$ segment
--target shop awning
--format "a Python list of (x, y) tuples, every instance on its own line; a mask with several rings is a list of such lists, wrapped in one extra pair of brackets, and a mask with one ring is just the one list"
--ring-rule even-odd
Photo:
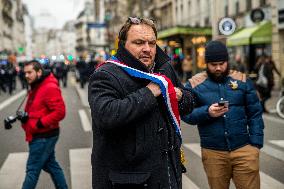
[(199, 28), (187, 27), (177, 26), (175, 27), (174, 27), (160, 31), (158, 33), (158, 39), (166, 38), (171, 36), (178, 35), (212, 35), (212, 29), (210, 28)]
[(245, 28), (234, 34), (227, 39), (227, 45), (230, 46), (239, 46), (253, 44), (262, 44), (271, 43), (272, 39), (272, 23), (269, 21), (265, 21), (255, 26), (249, 28)]

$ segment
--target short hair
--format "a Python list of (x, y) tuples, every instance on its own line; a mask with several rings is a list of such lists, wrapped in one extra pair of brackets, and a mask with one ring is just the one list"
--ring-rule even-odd
[(41, 64), (38, 60), (32, 60), (27, 62), (23, 65), (25, 66), (32, 65), (34, 70), (37, 72), (40, 70), (44, 71), (43, 70), (43, 68)]
[[(119, 37), (118, 35), (119, 42), (125, 43), (127, 39), (127, 34), (130, 29), (131, 26), (134, 25), (142, 25), (142, 24), (150, 26), (153, 30), (155, 34), (156, 39), (157, 37), (157, 30), (153, 20), (145, 18), (131, 17), (130, 16), (121, 28), (119, 32)], [(135, 22), (132, 21), (135, 20)]]

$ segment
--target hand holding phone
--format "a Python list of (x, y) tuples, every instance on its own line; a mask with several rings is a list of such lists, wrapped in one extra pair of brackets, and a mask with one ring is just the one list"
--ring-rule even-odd
[(218, 102), (218, 105), (221, 106), (228, 107), (229, 105), (229, 101), (223, 100), (222, 100)]

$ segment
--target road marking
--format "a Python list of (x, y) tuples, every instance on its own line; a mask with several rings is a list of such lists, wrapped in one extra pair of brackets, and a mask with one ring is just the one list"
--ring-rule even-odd
[(85, 110), (81, 109), (78, 111), (79, 114), (82, 126), (85, 132), (88, 132), (92, 130), (91, 124), (89, 119), (87, 115)]
[(80, 86), (76, 84), (75, 87), (78, 93), (80, 99), (83, 105), (83, 106), (88, 107), (89, 107), (88, 98), (88, 96), (85, 90), (85, 89), (80, 88)]
[(201, 189), (191, 181), (186, 175), (182, 174), (182, 188), (185, 189)]
[(10, 153), (3, 164), (0, 170), (0, 188), (3, 189), (20, 189), (24, 180), (25, 175), (26, 161), (27, 163), (28, 153), (25, 152), (21, 153)]
[(264, 120), (275, 122), (279, 124), (284, 124), (284, 119), (283, 119), (276, 117), (264, 114), (261, 116), (265, 119)]
[(275, 179), (264, 173), (260, 171), (261, 185), (261, 189), (282, 189), (284, 188), (284, 184), (283, 184)]
[(273, 157), (282, 161), (284, 161), (284, 152), (282, 152), (282, 151), (272, 147), (268, 145), (264, 145), (264, 146), (261, 150), (267, 154)]
[[(284, 188), (284, 184), (280, 182), (266, 174), (260, 171), (261, 183), (261, 188), (264, 189), (272, 189), (270, 188), (277, 189), (282, 189)], [(188, 144), (183, 144), (183, 146), (193, 152), (201, 158), (201, 148), (199, 143), (189, 143), (191, 144), (186, 143)]]
[(0, 111), (6, 107), (7, 106), (8, 106), (19, 98), (25, 95), (26, 93), (25, 89), (24, 91), (23, 89), (22, 91), (5, 100), (5, 101), (0, 104)]
[[(71, 149), (69, 153), (70, 162), (70, 166), (71, 182), (72, 188), (88, 189), (91, 188), (91, 171), (92, 173), (91, 166), (91, 148), (85, 148), (83, 149)], [(194, 184), (187, 176), (183, 174), (182, 178), (183, 186), (182, 188), (187, 189), (199, 189), (199, 187)], [(81, 178), (85, 178), (86, 179), (81, 179)]]
[(284, 148), (284, 140), (269, 140), (269, 142), (280, 147)]
[(80, 188), (81, 189), (88, 189), (92, 188), (91, 175), (92, 172), (91, 167), (91, 148), (84, 148), (82, 149), (70, 149), (69, 154), (70, 164), (71, 184), (71, 188), (74, 189)]

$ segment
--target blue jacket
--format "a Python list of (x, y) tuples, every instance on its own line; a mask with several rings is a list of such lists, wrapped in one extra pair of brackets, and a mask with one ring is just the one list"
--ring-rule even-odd
[[(201, 143), (201, 147), (209, 149), (228, 151), (232, 151), (248, 144), (254, 145), (260, 149), (263, 145), (263, 133), (264, 125), (262, 117), (262, 109), (253, 84), (251, 80), (246, 78), (246, 75), (236, 71), (230, 71), (229, 75), (223, 83), (217, 83), (213, 81), (208, 77), (206, 72), (199, 73), (190, 79), (186, 86), (186, 88), (192, 89), (196, 97), (196, 107), (191, 114), (184, 116), (182, 120), (190, 124), (199, 126), (198, 127)], [(212, 103), (216, 103), (221, 100), (229, 100), (229, 111), (220, 117), (214, 118), (209, 116), (208, 109)]]

